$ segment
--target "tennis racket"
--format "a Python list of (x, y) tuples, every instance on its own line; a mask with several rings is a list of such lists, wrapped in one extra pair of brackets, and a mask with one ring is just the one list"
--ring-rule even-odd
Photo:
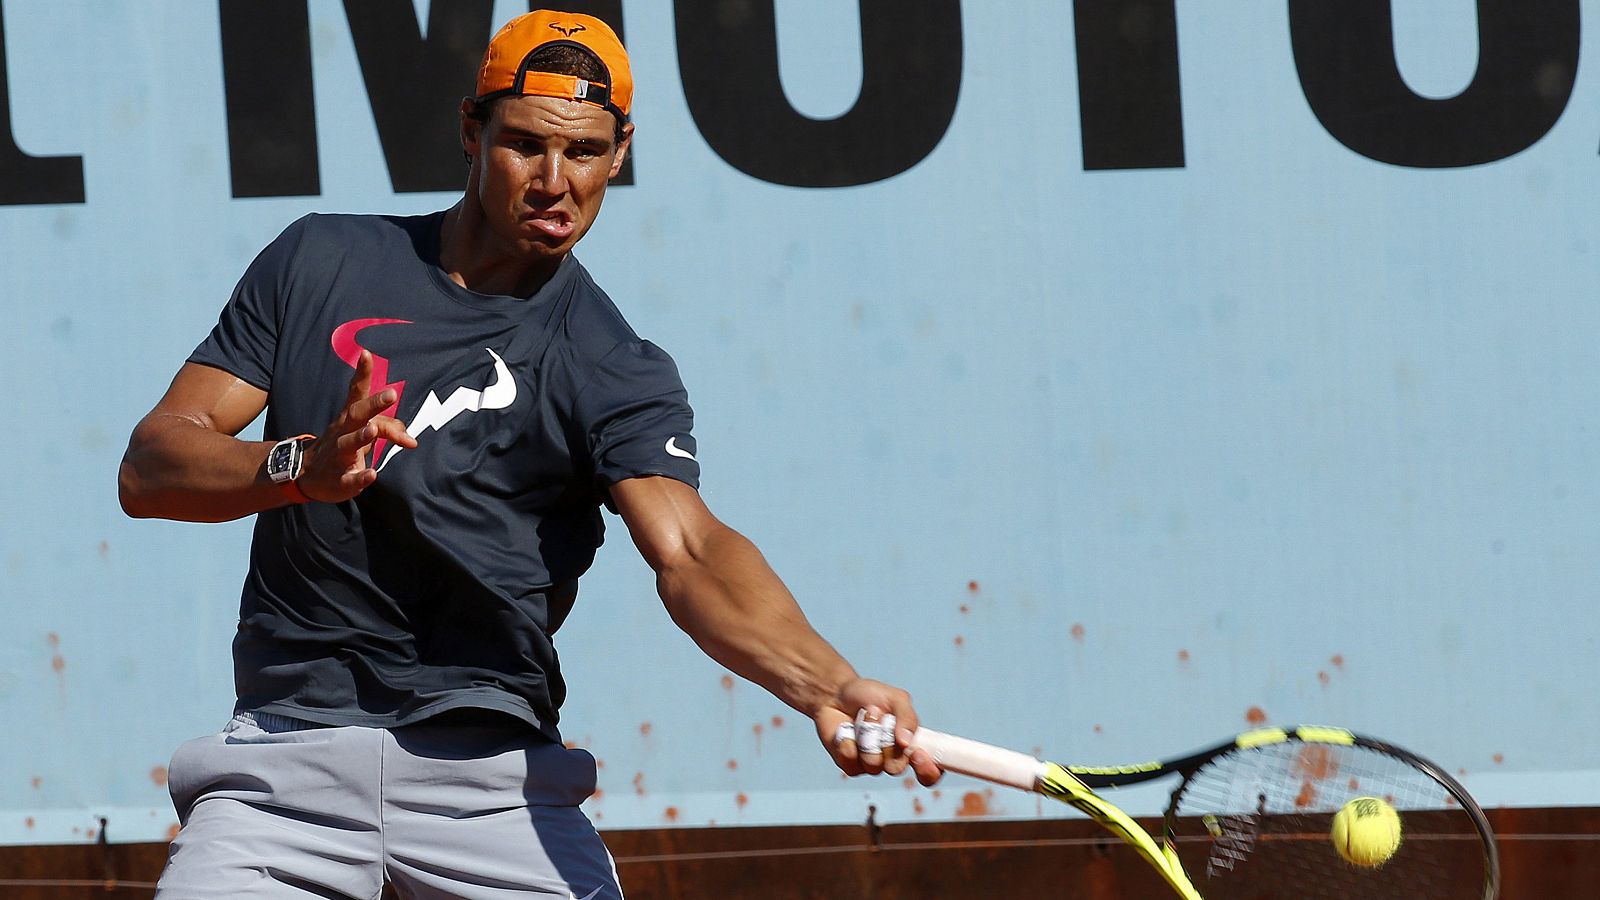
[[(1186, 900), (1459, 900), (1496, 898), (1500, 871), (1492, 831), (1480, 807), (1457, 781), (1430, 761), (1394, 745), (1335, 727), (1260, 728), (1182, 758), (1122, 766), (1063, 766), (1021, 753), (920, 727), (911, 744), (928, 752), (943, 769), (1048, 796), (1077, 808), (1132, 846)], [(1382, 798), (1400, 814), (1401, 838), (1398, 848), (1379, 866), (1358, 866), (1342, 858), (1331, 838), (1334, 815), (1349, 802), (1364, 797)], [(1141, 783), (1171, 775), (1182, 777), (1166, 808), (1160, 842), (1122, 811), (1093, 792), (1097, 789)], [(860, 725), (859, 743), (868, 751), (892, 741), (892, 717), (884, 723)]]

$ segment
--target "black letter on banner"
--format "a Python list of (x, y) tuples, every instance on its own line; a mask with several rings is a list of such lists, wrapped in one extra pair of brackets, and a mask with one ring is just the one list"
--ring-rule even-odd
[(767, 182), (800, 187), (833, 187), (859, 185), (887, 179), (910, 169), (932, 152), (947, 130), (956, 108), (962, 72), (962, 26), (959, 0), (859, 0), (864, 79), (856, 105), (841, 117), (819, 121), (796, 112), (783, 93), (778, 65), (775, 15), (772, 0), (675, 0), (679, 65), (687, 103), (699, 130), (712, 149), (737, 170)]
[(1185, 167), (1185, 157), (1175, 0), (1078, 0), (1074, 4), (1079, 97), (1084, 170), (1104, 170)]
[(7, 75), (3, 13), (0, 9), (0, 205), (16, 205), (82, 203), (85, 199), (82, 160), (80, 156), (35, 157), (24, 152), (16, 145), (11, 125), (9, 85)]
[(1395, 56), (1390, 0), (1290, 0), (1289, 9), (1293, 49), (1303, 91), (1315, 115), (1333, 137), (1358, 154), (1381, 162), (1417, 168), (1465, 167), (1501, 160), (1530, 147), (1548, 133), (1564, 111), (1574, 84), (1580, 41), (1579, 0), (1477, 0), (1479, 55), (1474, 81), (1461, 93), (1448, 99), (1428, 99), (1415, 94), (1403, 81)]
[[(591, 15), (604, 21), (612, 27), (627, 48), (627, 37), (623, 27), (622, 0), (561, 0), (561, 2), (550, 5), (563, 11)], [(634, 141), (617, 177), (611, 180), (610, 185), (634, 185), (633, 158), (637, 151), (637, 140)], [(529, 0), (529, 10), (546, 8), (547, 4), (538, 0)]]
[(459, 138), (459, 105), (462, 98), (473, 94), (477, 71), (485, 47), (494, 30), (492, 0), (438, 0), (430, 5), (426, 40), (421, 34), (412, 0), (345, 0), (344, 5), (394, 191), (407, 192), (459, 190), (465, 182), (466, 170)]
[(232, 190), (233, 197), (311, 196), (320, 193), (309, 24), (305, 1), (220, 0), (219, 5)]

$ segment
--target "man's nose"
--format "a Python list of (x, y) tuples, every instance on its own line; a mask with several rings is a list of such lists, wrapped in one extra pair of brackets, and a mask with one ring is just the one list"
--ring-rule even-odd
[(563, 195), (567, 190), (565, 161), (561, 153), (554, 152), (546, 152), (538, 159), (535, 186), (539, 191), (547, 195)]

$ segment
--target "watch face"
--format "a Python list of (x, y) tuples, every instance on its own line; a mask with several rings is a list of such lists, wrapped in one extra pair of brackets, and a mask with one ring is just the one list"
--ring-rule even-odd
[(295, 452), (298, 448), (294, 442), (285, 442), (275, 445), (270, 454), (267, 463), (267, 473), (275, 480), (288, 480), (293, 474), (291, 470), (294, 460)]

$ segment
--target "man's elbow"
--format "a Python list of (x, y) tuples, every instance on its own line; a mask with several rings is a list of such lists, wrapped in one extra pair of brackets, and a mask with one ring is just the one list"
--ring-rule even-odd
[(150, 501), (150, 494), (135, 465), (126, 458), (119, 464), (118, 479), (118, 500), (123, 512), (131, 518), (151, 518), (157, 516)]

